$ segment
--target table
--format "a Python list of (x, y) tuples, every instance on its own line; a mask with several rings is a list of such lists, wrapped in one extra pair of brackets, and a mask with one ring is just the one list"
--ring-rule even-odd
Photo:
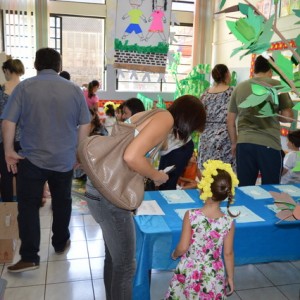
[[(271, 196), (267, 199), (254, 199), (246, 194), (239, 188), (236, 188), (235, 203), (230, 207), (244, 205), (265, 221), (245, 223), (236, 223), (236, 228), (234, 245), (235, 257), (235, 265), (281, 261), (300, 260), (300, 221), (283, 221), (277, 224), (278, 220), (274, 212), (265, 205), (273, 204), (274, 200)], [(134, 283), (134, 292), (133, 299), (138, 300), (150, 300), (150, 288), (149, 273), (150, 269), (167, 270), (174, 269), (178, 262), (171, 259), (171, 253), (179, 241), (181, 230), (182, 220), (174, 209), (193, 208), (200, 207), (204, 204), (199, 198), (199, 190), (187, 190), (188, 195), (196, 202), (188, 203), (168, 204), (165, 198), (158, 191), (145, 193), (145, 200), (156, 200), (166, 215), (161, 216), (146, 216), (142, 215), (134, 217), (136, 229), (137, 241), (136, 259), (137, 267)], [(274, 191), (281, 192), (274, 186), (268, 185), (258, 187), (266, 191)], [(297, 202), (300, 197), (300, 193), (298, 197), (293, 197)], [(300, 185), (293, 185), (299, 189)], [(223, 202), (221, 206), (227, 206)]]

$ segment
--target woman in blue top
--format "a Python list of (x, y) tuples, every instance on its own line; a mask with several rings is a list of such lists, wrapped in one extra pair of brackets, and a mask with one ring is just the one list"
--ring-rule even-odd
[[(10, 58), (3, 63), (2, 68), (6, 81), (5, 83), (0, 86), (0, 115), (1, 115), (7, 102), (8, 98), (20, 81), (20, 76), (24, 75), (24, 67), (22, 62), (18, 59), (12, 59)], [(0, 175), (1, 173), (0, 189), (1, 197), (3, 202), (13, 202), (13, 181), (14, 175), (12, 172), (8, 172), (6, 163), (5, 159), (3, 143), (2, 136), (2, 130), (0, 130)], [(20, 137), (20, 133), (18, 127), (17, 127), (14, 146), (16, 151), (20, 150), (20, 145), (19, 141)]]

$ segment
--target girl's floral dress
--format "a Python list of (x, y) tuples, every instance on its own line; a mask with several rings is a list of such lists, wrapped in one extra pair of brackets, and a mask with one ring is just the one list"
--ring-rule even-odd
[(232, 225), (233, 219), (227, 215), (214, 219), (207, 218), (200, 209), (194, 209), (189, 211), (189, 218), (192, 229), (191, 241), (188, 251), (182, 256), (180, 261), (175, 270), (167, 293), (164, 299), (171, 300), (198, 299), (205, 300), (209, 300), (213, 299), (217, 300), (226, 299), (225, 288), (225, 273), (222, 258), (222, 251), (224, 239), (228, 233)]

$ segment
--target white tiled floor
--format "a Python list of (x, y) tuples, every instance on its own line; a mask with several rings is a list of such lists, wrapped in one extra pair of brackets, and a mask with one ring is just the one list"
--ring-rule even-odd
[[(105, 300), (103, 276), (104, 247), (101, 230), (90, 215), (72, 215), (70, 227), (71, 235), (71, 247), (64, 255), (56, 255), (50, 243), (51, 233), (51, 215), (50, 200), (40, 211), (41, 217), (41, 262), (40, 269), (17, 274), (8, 273), (5, 264), (0, 265), (0, 276), (8, 281), (3, 300)], [(228, 299), (233, 300), (287, 300), (300, 300), (300, 261), (295, 262), (278, 262), (263, 264), (239, 266), (235, 267), (235, 280), (236, 292)], [(151, 295), (151, 300), (162, 300), (172, 273), (167, 271), (154, 271), (152, 272)], [(16, 253), (14, 262), (18, 261), (20, 257)]]

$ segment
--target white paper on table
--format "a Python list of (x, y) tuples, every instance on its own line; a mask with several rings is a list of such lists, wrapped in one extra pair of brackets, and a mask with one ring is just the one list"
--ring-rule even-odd
[[(240, 211), (240, 215), (237, 217), (235, 219), (237, 223), (246, 223), (257, 222), (266, 221), (245, 206), (230, 206), (230, 208), (229, 208), (232, 214), (237, 215)], [(222, 213), (223, 211), (226, 215), (227, 213), (227, 208), (225, 207), (221, 207)]]
[(166, 190), (164, 191), (160, 191), (160, 193), (165, 199), (169, 204), (190, 203), (193, 203), (194, 201), (187, 193), (186, 191), (182, 190)]
[(183, 209), (175, 209), (175, 211), (182, 220), (183, 220), (185, 213), (187, 210), (188, 210), (192, 208), (185, 208)]
[(288, 194), (293, 197), (299, 197), (300, 195), (300, 189), (298, 187), (291, 185), (272, 185), (276, 188), (282, 192), (284, 192)]
[(259, 186), (245, 186), (243, 187), (239, 187), (238, 189), (245, 193), (247, 195), (251, 197), (256, 200), (263, 199), (268, 199), (272, 198), (272, 197), (270, 193)]
[(161, 208), (155, 200), (146, 200), (148, 201), (143, 201), (139, 208), (137, 209), (136, 214), (137, 215), (165, 215), (165, 214)]

